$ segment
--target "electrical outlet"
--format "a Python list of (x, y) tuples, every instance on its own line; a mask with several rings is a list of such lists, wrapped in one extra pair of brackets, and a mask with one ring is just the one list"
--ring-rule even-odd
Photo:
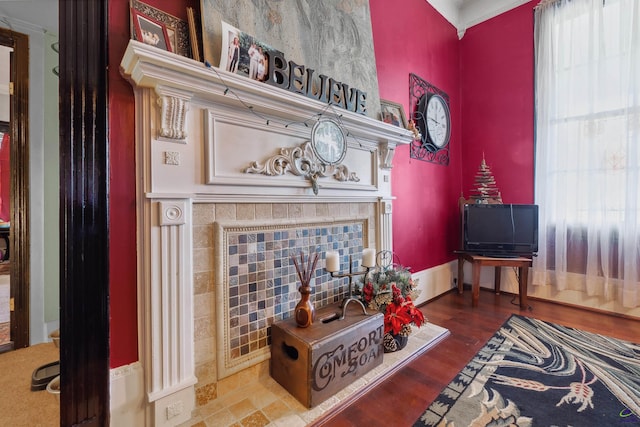
[(167, 406), (166, 410), (167, 412), (167, 420), (168, 420), (177, 416), (181, 414), (184, 410), (184, 406), (182, 400), (179, 400)]

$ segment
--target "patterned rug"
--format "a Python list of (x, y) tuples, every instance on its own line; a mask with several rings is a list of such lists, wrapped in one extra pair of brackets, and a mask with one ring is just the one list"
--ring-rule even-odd
[(472, 360), (443, 391), (414, 425), (451, 427), (474, 426), (640, 426), (640, 345), (530, 318), (514, 315), (502, 326)]

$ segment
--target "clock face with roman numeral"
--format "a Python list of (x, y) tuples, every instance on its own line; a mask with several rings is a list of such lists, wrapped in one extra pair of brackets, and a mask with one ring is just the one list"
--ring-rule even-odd
[(444, 147), (448, 144), (450, 137), (450, 129), (451, 125), (450, 120), (450, 113), (448, 105), (445, 99), (441, 95), (434, 94), (428, 99), (424, 113), (428, 139), (439, 149)]

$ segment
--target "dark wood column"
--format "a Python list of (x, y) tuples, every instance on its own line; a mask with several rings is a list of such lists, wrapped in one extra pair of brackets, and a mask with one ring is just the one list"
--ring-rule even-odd
[(11, 227), (9, 247), (11, 248), (11, 293), (15, 301), (15, 309), (11, 314), (11, 338), (14, 343), (14, 348), (21, 348), (29, 346), (30, 310), (30, 237), (29, 156), (29, 36), (0, 28), (0, 44), (13, 48), (10, 74), (14, 85), (10, 108), (11, 112), (10, 154), (11, 170)]
[(109, 426), (109, 317), (108, 198), (107, 69), (108, 59), (107, 26), (107, 0), (59, 0), (60, 62), (60, 154), (61, 216), (60, 231), (61, 275), (60, 279), (61, 327), (61, 426)]

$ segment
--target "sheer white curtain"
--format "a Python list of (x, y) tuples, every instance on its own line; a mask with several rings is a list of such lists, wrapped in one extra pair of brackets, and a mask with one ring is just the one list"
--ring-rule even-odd
[(535, 15), (536, 135), (535, 198), (540, 207), (539, 254), (534, 261), (533, 284), (556, 286), (559, 290), (572, 289), (618, 301), (625, 307), (640, 307), (640, 0), (559, 0), (537, 7)]

